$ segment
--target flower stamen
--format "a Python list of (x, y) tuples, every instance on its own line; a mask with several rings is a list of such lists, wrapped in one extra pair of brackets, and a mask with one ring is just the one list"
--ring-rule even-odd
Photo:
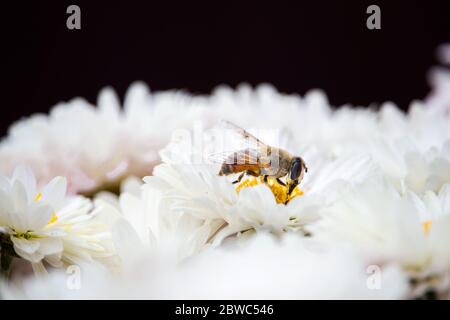
[(37, 193), (34, 199), (35, 202), (38, 202), (42, 197), (42, 193), (38, 192), (40, 193)]
[(431, 229), (432, 225), (432, 220), (427, 220), (422, 222), (422, 226), (425, 234), (428, 235)]
[(288, 187), (280, 184), (275, 178), (268, 178), (266, 184), (262, 176), (260, 179), (254, 178), (246, 179), (239, 184), (236, 188), (238, 194), (243, 188), (256, 186), (256, 185), (264, 183), (270, 188), (275, 198), (277, 203), (287, 204), (289, 201), (298, 196), (302, 196), (304, 193), (297, 185), (291, 193), (292, 194), (288, 194)]
[(49, 222), (47, 223), (50, 224), (51, 224), (57, 221), (58, 219), (57, 215), (55, 214), (57, 213), (53, 213), (51, 218)]

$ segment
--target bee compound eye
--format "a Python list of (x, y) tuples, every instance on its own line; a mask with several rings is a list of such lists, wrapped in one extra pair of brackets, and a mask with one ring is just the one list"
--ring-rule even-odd
[(293, 162), (290, 173), (290, 179), (293, 180), (297, 179), (300, 175), (301, 171), (301, 161), (297, 161), (299, 160)]

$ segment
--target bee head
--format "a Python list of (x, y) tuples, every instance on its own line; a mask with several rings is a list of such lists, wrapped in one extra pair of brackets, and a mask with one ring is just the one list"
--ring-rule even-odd
[(294, 157), (291, 162), (290, 170), (289, 175), (290, 180), (298, 180), (302, 178), (304, 174), (307, 170), (306, 166), (302, 158), (298, 157)]

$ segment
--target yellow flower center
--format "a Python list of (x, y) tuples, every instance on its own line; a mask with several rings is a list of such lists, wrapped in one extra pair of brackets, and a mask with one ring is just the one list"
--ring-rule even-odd
[(432, 222), (431, 220), (427, 220), (422, 222), (422, 225), (424, 232), (426, 235), (429, 234), (430, 231), (432, 226)]
[[(288, 187), (284, 186), (277, 182), (275, 178), (268, 178), (266, 185), (270, 188), (275, 198), (277, 203), (287, 204), (289, 201), (298, 196), (302, 196), (304, 193), (297, 185), (291, 193), (292, 194), (288, 194)], [(253, 178), (246, 179), (239, 184), (236, 188), (238, 194), (243, 188), (256, 186), (256, 185), (264, 183), (263, 177), (257, 178), (253, 177)]]
[(32, 231), (27, 231), (25, 232), (21, 232), (23, 233), (17, 232), (16, 231), (14, 235), (12, 235), (16, 238), (19, 238), (27, 240), (29, 240), (35, 237), (30, 233)]
[(241, 182), (236, 188), (237, 193), (239, 193), (240, 192), (242, 188), (251, 187), (258, 185), (260, 182), (255, 178), (250, 178), (252, 179), (247, 179)]

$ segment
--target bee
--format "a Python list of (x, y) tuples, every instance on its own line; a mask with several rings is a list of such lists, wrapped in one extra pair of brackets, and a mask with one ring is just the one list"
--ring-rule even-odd
[(295, 188), (302, 180), (305, 174), (308, 170), (304, 161), (301, 157), (292, 155), (286, 150), (267, 145), (251, 134), (242, 128), (228, 121), (222, 121), (221, 126), (234, 133), (240, 139), (244, 140), (246, 147), (231, 153), (224, 153), (218, 154), (222, 162), (219, 173), (220, 176), (225, 176), (240, 173), (239, 177), (233, 183), (239, 183), (245, 175), (257, 177), (263, 177), (263, 180), (266, 184), (269, 177), (274, 178), (281, 185), (287, 187), (289, 196)]

